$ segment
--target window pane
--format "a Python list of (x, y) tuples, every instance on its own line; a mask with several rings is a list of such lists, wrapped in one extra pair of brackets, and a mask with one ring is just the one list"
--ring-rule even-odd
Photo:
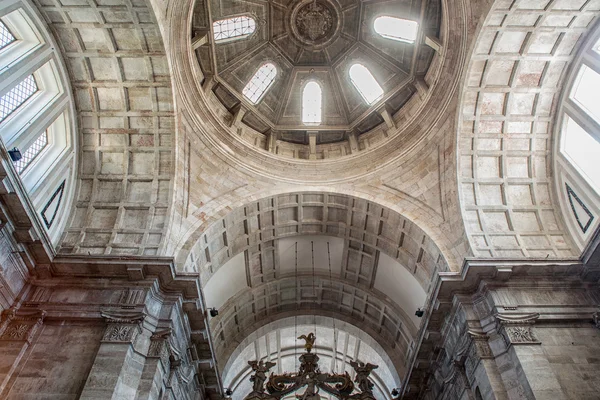
[(600, 75), (590, 68), (583, 64), (579, 72), (577, 82), (571, 93), (571, 97), (593, 118), (598, 122), (600, 122), (600, 103), (599, 99), (600, 85)]
[(383, 37), (404, 42), (413, 43), (416, 39), (418, 28), (418, 22), (399, 18), (387, 16), (383, 16), (375, 19), (374, 24), (374, 30)]
[(41, 152), (48, 144), (48, 140), (47, 131), (38, 137), (26, 151), (22, 153), (22, 158), (14, 163), (14, 165), (18, 173), (23, 172), (29, 165)]
[(247, 98), (254, 104), (258, 103), (262, 96), (273, 83), (277, 73), (276, 67), (272, 63), (268, 63), (262, 66), (261, 66), (248, 83), (243, 90), (243, 95)]
[(3, 96), (0, 99), (0, 123), (35, 93), (38, 89), (33, 75), (30, 75)]
[(238, 17), (226, 19), (214, 22), (213, 25), (214, 39), (217, 41), (237, 37), (241, 37), (250, 35), (255, 31), (256, 27), (255, 20), (249, 17), (244, 16)]
[(303, 91), (302, 106), (302, 122), (311, 125), (317, 125), (321, 123), (321, 119), (322, 91), (320, 85), (316, 82), (312, 81), (307, 83)]
[(368, 104), (372, 104), (383, 96), (384, 91), (367, 68), (360, 64), (354, 64), (349, 71), (351, 81)]
[(16, 40), (15, 38), (4, 24), (0, 21), (0, 49), (4, 48), (5, 47), (9, 44)]
[(563, 151), (567, 154), (572, 162), (589, 180), (598, 190), (600, 187), (600, 143), (596, 140), (578, 124), (572, 119), (567, 117), (567, 121), (564, 134)]

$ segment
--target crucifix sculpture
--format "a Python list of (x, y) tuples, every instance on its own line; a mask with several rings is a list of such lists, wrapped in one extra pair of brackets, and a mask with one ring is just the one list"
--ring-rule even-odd
[[(299, 400), (320, 400), (319, 391), (323, 391), (339, 399), (375, 400), (372, 391), (374, 385), (369, 378), (370, 373), (379, 366), (352, 361), (350, 364), (356, 372), (356, 376), (354, 382), (347, 372), (343, 374), (327, 373), (322, 373), (318, 365), (319, 357), (311, 351), (316, 339), (314, 332), (298, 337), (306, 342), (304, 346), (306, 352), (299, 357), (300, 363), (299, 369), (296, 373), (270, 374), (268, 381), (265, 374), (276, 364), (271, 362), (255, 361), (248, 362), (254, 372), (250, 379), (253, 384), (253, 391), (244, 400), (278, 400), (291, 393), (295, 392), (304, 387), (307, 387), (302, 394), (295, 396)], [(358, 392), (356, 388), (353, 382), (358, 384)]]

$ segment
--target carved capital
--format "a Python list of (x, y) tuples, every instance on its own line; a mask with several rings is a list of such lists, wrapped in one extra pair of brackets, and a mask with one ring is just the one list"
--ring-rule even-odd
[(102, 340), (106, 342), (128, 343), (132, 343), (141, 330), (140, 324), (145, 319), (145, 314), (137, 312), (123, 312), (119, 311), (115, 312), (106, 311), (101, 313), (108, 324)]
[(114, 342), (129, 343), (133, 342), (140, 330), (139, 326), (131, 324), (109, 324), (106, 329), (102, 340), (106, 342)]
[(18, 310), (15, 308), (11, 308), (3, 313), (3, 322), (0, 328), (0, 339), (5, 340), (21, 340), (30, 341), (42, 324), (47, 312), (40, 310)]
[(148, 357), (154, 358), (158, 358), (162, 361), (163, 365), (168, 366), (169, 357), (170, 353), (170, 346), (167, 338), (171, 335), (171, 329), (167, 328), (156, 332), (151, 336), (151, 340), (148, 352)]
[(499, 314), (495, 315), (499, 323), (501, 332), (507, 345), (542, 344), (536, 337), (532, 329), (533, 326), (539, 317), (539, 313), (520, 316), (510, 316)]

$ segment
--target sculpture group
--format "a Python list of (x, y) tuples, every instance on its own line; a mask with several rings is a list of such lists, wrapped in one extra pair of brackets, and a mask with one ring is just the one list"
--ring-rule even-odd
[(320, 400), (319, 391), (323, 391), (339, 399), (376, 400), (372, 392), (374, 385), (369, 377), (372, 371), (379, 366), (368, 363), (353, 361), (349, 362), (356, 374), (354, 381), (346, 371), (342, 374), (330, 373), (321, 373), (318, 364), (319, 357), (311, 351), (316, 339), (314, 333), (297, 337), (305, 341), (304, 347), (306, 352), (299, 357), (300, 363), (299, 369), (296, 373), (270, 374), (267, 379), (267, 374), (276, 363), (259, 361), (251, 361), (247, 363), (251, 366), (253, 373), (250, 378), (253, 385), (253, 391), (246, 396), (245, 400), (276, 400), (305, 387), (304, 393), (295, 396), (299, 400)]

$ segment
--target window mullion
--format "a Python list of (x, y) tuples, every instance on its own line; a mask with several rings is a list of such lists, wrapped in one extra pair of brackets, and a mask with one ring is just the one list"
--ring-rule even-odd
[(9, 69), (1, 74), (2, 79), (0, 79), (0, 97), (1, 97), (26, 78), (27, 76), (32, 74), (51, 59), (52, 55), (52, 51), (49, 46), (43, 45), (28, 54), (19, 58), (9, 65)]
[(65, 93), (64, 93), (48, 102), (38, 114), (34, 116), (33, 122), (22, 129), (18, 134), (15, 141), (7, 144), (8, 147), (17, 147), (20, 149), (28, 148), (38, 137), (40, 132), (47, 130), (57, 118), (68, 109), (69, 99)]
[(0, 18), (3, 17), (8, 14), (21, 8), (22, 7), (22, 3), (18, 0), (2, 0), (0, 3)]
[(564, 108), (566, 113), (570, 117), (584, 129), (597, 141), (600, 142), (600, 125), (584, 110), (575, 102), (569, 98), (564, 102)]

